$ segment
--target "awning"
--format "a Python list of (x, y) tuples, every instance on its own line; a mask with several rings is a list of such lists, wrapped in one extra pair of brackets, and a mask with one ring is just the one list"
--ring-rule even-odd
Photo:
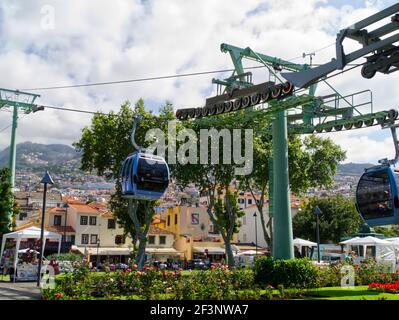
[(206, 248), (208, 252), (208, 255), (217, 254), (225, 254), (225, 249), (220, 247), (193, 247), (193, 251), (197, 253), (205, 253)]
[(132, 249), (120, 247), (122, 248), (114, 247), (98, 247), (100, 248), (94, 247), (85, 247), (72, 245), (72, 250), (76, 250), (86, 255), (115, 255), (129, 255)]
[(148, 254), (161, 255), (179, 255), (182, 253), (171, 247), (166, 247), (168, 248), (146, 248), (145, 252)]
[[(119, 247), (98, 247), (98, 255), (128, 255), (131, 253), (131, 249), (122, 247), (118, 248)], [(179, 255), (182, 253), (171, 247), (164, 248), (146, 248), (145, 252), (148, 254), (161, 255)], [(72, 250), (77, 250), (83, 254), (97, 255), (97, 247), (88, 247), (76, 246), (72, 245)]]

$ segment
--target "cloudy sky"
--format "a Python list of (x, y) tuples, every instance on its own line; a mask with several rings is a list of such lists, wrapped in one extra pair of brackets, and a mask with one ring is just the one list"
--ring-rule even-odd
[[(220, 43), (227, 43), (242, 47), (250, 47), (255, 51), (300, 63), (309, 63), (309, 58), (302, 58), (302, 53), (316, 52), (312, 63), (326, 63), (335, 55), (333, 43), (339, 30), (392, 4), (396, 1), (290, 0), (272, 0), (268, 1), (252, 0), (124, 0), (46, 1), (1, 0), (0, 7), (0, 87), (20, 90), (36, 88), (122, 80), (233, 68), (228, 55), (220, 52)], [(230, 75), (225, 73), (172, 79), (70, 89), (32, 90), (42, 96), (36, 101), (41, 104), (106, 112), (117, 109), (126, 99), (134, 102), (143, 97), (148, 108), (155, 111), (166, 101), (171, 101), (176, 108), (202, 106), (205, 98), (214, 92), (211, 82), (212, 77), (224, 78)], [(20, 117), (17, 142), (30, 141), (40, 143), (59, 143), (70, 144), (79, 139), (82, 128), (90, 123), (90, 115), (46, 109), (42, 112)], [(374, 162), (378, 159), (393, 156), (393, 147), (389, 133), (376, 127), (367, 129), (323, 135), (329, 136), (347, 151), (347, 162)], [(358, 68), (328, 81), (344, 95), (368, 89), (373, 90), (373, 110), (385, 110), (398, 107), (399, 97), (396, 80), (399, 74), (384, 75), (378, 74), (371, 80), (362, 79)], [(0, 113), (0, 150), (9, 145), (11, 113), (4, 111)], [(254, 72), (254, 83), (267, 81), (266, 72)], [(318, 94), (331, 93), (326, 85), (320, 85)], [(344, 42), (346, 50), (357, 48), (356, 43)], [(248, 61), (245, 66), (255, 66), (256, 62)], [(359, 101), (366, 98), (359, 95)]]

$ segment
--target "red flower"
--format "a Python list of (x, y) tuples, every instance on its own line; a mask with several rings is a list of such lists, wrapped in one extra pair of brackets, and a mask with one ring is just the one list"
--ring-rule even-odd
[(56, 292), (55, 297), (58, 299), (64, 296), (64, 293), (60, 292), (58, 293), (57, 294)]

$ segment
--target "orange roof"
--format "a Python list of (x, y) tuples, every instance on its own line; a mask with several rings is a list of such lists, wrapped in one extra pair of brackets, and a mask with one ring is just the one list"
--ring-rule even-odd
[(96, 209), (107, 209), (107, 204), (102, 203), (98, 202), (92, 202), (87, 205), (89, 206)]
[(51, 213), (66, 213), (66, 208), (63, 208), (55, 207), (50, 209), (46, 212)]
[(74, 234), (75, 230), (70, 226), (65, 226), (67, 227), (61, 226), (49, 226), (45, 228), (47, 229), (46, 230), (53, 232), (61, 233), (68, 232), (73, 232)]
[(115, 218), (114, 214), (110, 211), (106, 211), (106, 212), (100, 214), (104, 217), (107, 218)]
[(88, 205), (84, 204), (78, 204), (72, 203), (74, 204), (69, 204), (69, 207), (73, 208), (79, 212), (88, 213), (92, 213), (99, 214), (101, 213), (97, 210), (93, 208)]

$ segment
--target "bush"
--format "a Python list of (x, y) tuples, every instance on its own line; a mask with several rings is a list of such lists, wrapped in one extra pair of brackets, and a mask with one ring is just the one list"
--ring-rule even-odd
[(355, 270), (355, 279), (356, 285), (367, 285), (373, 282), (388, 283), (399, 281), (399, 273), (390, 273), (386, 265), (377, 263), (374, 259), (368, 259), (363, 261), (360, 265), (354, 266)]
[(319, 283), (319, 269), (307, 259), (276, 260), (271, 257), (262, 257), (264, 258), (257, 259), (255, 265), (255, 282), (265, 285), (270, 285), (274, 287), (281, 285), (287, 288), (311, 288), (318, 287)]
[(69, 273), (57, 280), (57, 287), (53, 290), (43, 290), (43, 297), (47, 299), (69, 299), (107, 299), (134, 298), (155, 300), (162, 299), (188, 300), (237, 299), (257, 299), (261, 296), (259, 288), (255, 288), (253, 271), (248, 269), (239, 269), (229, 270), (227, 266), (221, 266), (211, 270), (203, 270), (184, 275), (180, 272), (162, 271), (147, 267), (143, 272), (129, 270), (120, 272), (100, 274), (88, 272), (87, 268), (82, 267), (75, 272)]
[(51, 260), (51, 258), (56, 258), (57, 261), (82, 261), (82, 257), (80, 255), (73, 253), (63, 253), (59, 254), (52, 254), (47, 257), (48, 260)]

